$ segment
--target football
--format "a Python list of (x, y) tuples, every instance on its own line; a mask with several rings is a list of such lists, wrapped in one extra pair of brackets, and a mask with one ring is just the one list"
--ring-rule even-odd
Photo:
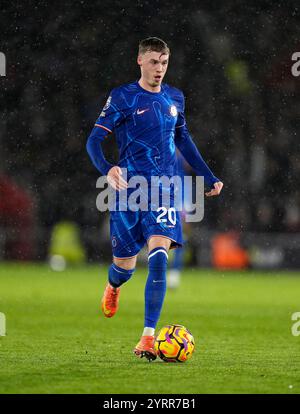
[(162, 328), (159, 332), (156, 338), (155, 343), (155, 350), (157, 354), (163, 361), (168, 362), (184, 362), (191, 358), (195, 348), (195, 342), (192, 334), (188, 329), (181, 325), (167, 325)]

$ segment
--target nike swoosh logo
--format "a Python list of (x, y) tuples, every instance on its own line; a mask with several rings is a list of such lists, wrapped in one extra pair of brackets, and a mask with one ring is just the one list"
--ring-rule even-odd
[(164, 280), (153, 280), (153, 283), (164, 282)]
[(143, 114), (145, 112), (149, 110), (149, 108), (142, 110), (137, 109), (137, 112), (136, 110), (137, 115)]

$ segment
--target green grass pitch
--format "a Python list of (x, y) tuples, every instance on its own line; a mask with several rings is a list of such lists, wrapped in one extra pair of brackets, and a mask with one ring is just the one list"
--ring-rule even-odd
[(132, 350), (139, 338), (143, 326), (144, 288), (147, 272), (143, 267), (137, 270), (132, 280), (122, 288), (119, 312), (111, 319), (105, 319), (99, 311), (99, 304), (106, 281), (106, 266), (88, 266), (57, 273), (52, 271), (45, 265), (1, 263), (0, 268), (0, 312), (5, 313), (7, 321), (7, 337), (0, 337), (0, 393), (143, 393), (193, 394), (210, 393), (300, 393), (300, 336), (293, 336), (291, 315), (300, 310), (300, 273), (219, 272), (208, 270), (186, 270), (183, 275), (181, 287), (176, 291), (168, 291), (159, 327), (165, 324), (176, 323), (186, 325), (195, 336), (196, 350), (191, 360), (181, 364), (168, 364), (158, 360), (150, 363), (133, 355)]

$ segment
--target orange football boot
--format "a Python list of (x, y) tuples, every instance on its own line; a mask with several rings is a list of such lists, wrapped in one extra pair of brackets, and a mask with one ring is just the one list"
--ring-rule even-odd
[(108, 283), (105, 289), (102, 300), (102, 311), (105, 317), (110, 318), (114, 316), (118, 309), (118, 305), (120, 292), (120, 288), (115, 288), (113, 287)]
[(140, 340), (136, 346), (133, 351), (136, 356), (141, 358), (145, 356), (148, 360), (150, 362), (156, 359), (157, 355), (154, 349), (155, 337), (153, 336), (142, 336)]

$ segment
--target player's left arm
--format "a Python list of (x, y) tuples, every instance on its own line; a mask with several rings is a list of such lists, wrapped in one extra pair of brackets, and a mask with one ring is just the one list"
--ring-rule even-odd
[(179, 149), (183, 156), (197, 174), (204, 177), (205, 184), (206, 184), (210, 187), (210, 191), (205, 193), (207, 197), (208, 196), (212, 196), (219, 195), (222, 189), (223, 185), (222, 181), (214, 175), (204, 160), (193, 140), (189, 133), (186, 123), (184, 113), (184, 100), (182, 104), (182, 109), (179, 113), (178, 120), (175, 129), (175, 143), (178, 149)]

